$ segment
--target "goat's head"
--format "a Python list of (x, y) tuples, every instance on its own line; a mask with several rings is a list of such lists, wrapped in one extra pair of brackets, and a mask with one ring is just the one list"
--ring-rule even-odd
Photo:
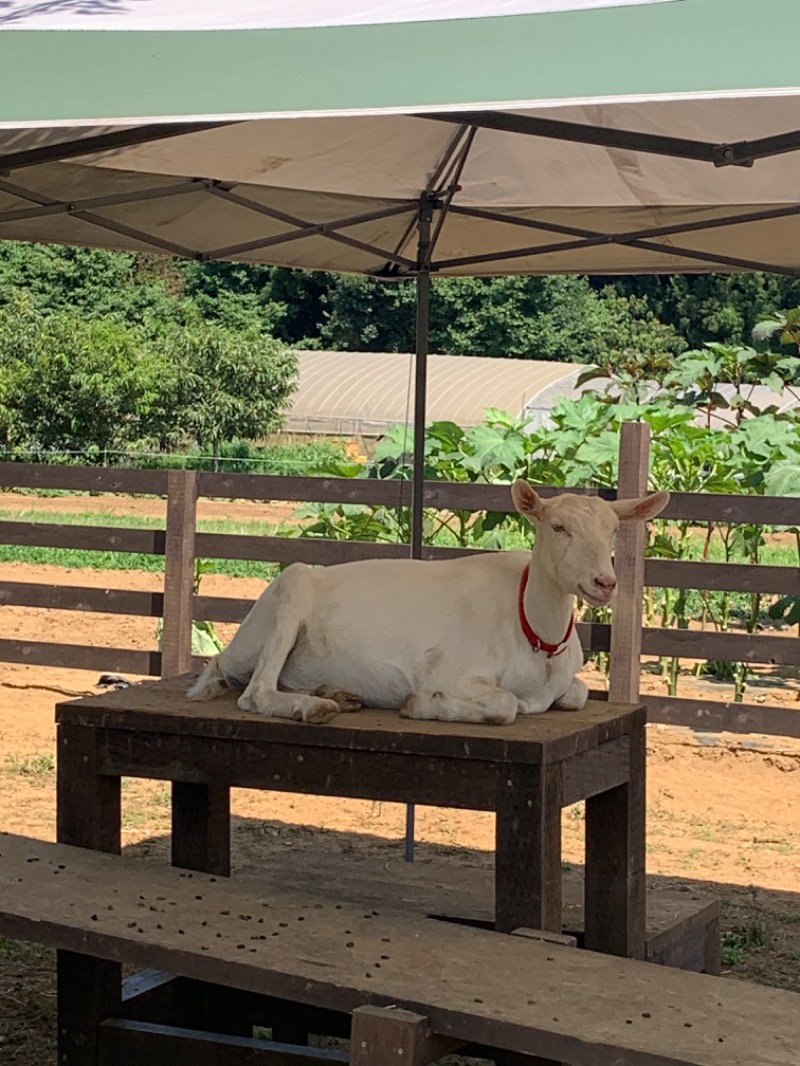
[(615, 596), (617, 583), (613, 559), (616, 532), (620, 521), (631, 520), (645, 521), (658, 515), (669, 501), (669, 493), (663, 491), (639, 498), (607, 502), (598, 497), (566, 494), (545, 500), (523, 479), (512, 484), (512, 498), (517, 511), (530, 519), (536, 527), (537, 566), (545, 569), (552, 581), (563, 591), (576, 594), (594, 606), (607, 606)]

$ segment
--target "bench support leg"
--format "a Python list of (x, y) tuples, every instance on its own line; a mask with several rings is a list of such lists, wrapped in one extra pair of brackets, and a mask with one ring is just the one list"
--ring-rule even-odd
[(562, 926), (561, 811), (563, 792), (563, 765), (558, 763), (541, 766), (514, 765), (498, 768), (495, 874), (495, 910), (497, 931), (508, 933), (523, 926), (561, 934)]
[(401, 1009), (366, 1006), (354, 1010), (351, 1037), (350, 1066), (426, 1066), (462, 1046), (461, 1042), (433, 1035), (429, 1028), (428, 1020), (424, 1017)]
[[(121, 806), (120, 778), (98, 775), (93, 729), (61, 724), (58, 729), (57, 794), (57, 838), (59, 843), (113, 853), (120, 852)], [(57, 957), (58, 1045), (58, 1066), (98, 1066), (98, 1024), (121, 1009), (121, 965), (66, 951), (59, 951)]]

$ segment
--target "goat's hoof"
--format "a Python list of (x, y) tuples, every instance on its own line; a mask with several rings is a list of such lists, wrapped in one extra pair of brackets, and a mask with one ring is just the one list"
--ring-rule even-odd
[(586, 704), (588, 699), (589, 691), (586, 685), (581, 679), (576, 677), (571, 682), (564, 694), (560, 697), (551, 705), (551, 709), (562, 711), (580, 711)]
[(417, 710), (418, 702), (416, 696), (412, 695), (407, 697), (401, 706), (399, 713), (401, 718), (413, 719), (418, 717)]
[(340, 708), (338, 704), (332, 700), (328, 699), (319, 699), (306, 708), (305, 711), (296, 712), (293, 716), (296, 719), (302, 720), (312, 724), (324, 724), (336, 717), (340, 712)]
[(358, 696), (352, 693), (346, 691), (335, 689), (331, 686), (325, 686), (320, 687), (314, 691), (314, 696), (327, 700), (331, 700), (337, 704), (340, 712), (349, 713), (355, 712), (361, 709), (363, 705)]

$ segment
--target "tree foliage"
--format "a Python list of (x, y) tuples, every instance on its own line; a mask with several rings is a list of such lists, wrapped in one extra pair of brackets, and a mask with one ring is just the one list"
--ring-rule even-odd
[(296, 378), (296, 357), (278, 341), (254, 330), (239, 331), (197, 318), (188, 326), (170, 322), (158, 329), (111, 316), (93, 317), (62, 309), (43, 311), (28, 300), (17, 299), (0, 309), (0, 430), (6, 451), (96, 453), (101, 460), (106, 453), (144, 445), (165, 448), (187, 441), (215, 450), (231, 438), (258, 439), (278, 427)]
[[(410, 351), (415, 345), (415, 295), (413, 283), (230, 263), (194, 263), (160, 256), (0, 241), (0, 430), (8, 446), (113, 449), (148, 440), (164, 447), (188, 439), (212, 449), (231, 437), (252, 439), (276, 427), (291, 393), (295, 370), (282, 345), (364, 351)], [(668, 380), (720, 406), (705, 386), (717, 373), (717, 364), (735, 368), (736, 389), (730, 421), (739, 422), (748, 402), (745, 385), (757, 380), (790, 386), (799, 380), (800, 314), (790, 311), (800, 300), (800, 282), (764, 274), (595, 278), (572, 276), (432, 279), (429, 350), (444, 353), (584, 362), (616, 380), (616, 400), (640, 402), (648, 395), (643, 383)]]
[(294, 388), (296, 360), (293, 354), (279, 342), (252, 330), (240, 331), (208, 322), (173, 331), (166, 336), (177, 378), (176, 406), (177, 420), (181, 429), (202, 448), (209, 447), (217, 455), (223, 442), (234, 439), (257, 439), (280, 427), (283, 413)]
[[(441, 353), (532, 358), (556, 361), (596, 362), (610, 358), (615, 361), (630, 349), (672, 353), (683, 348), (683, 341), (671, 327), (658, 321), (642, 298), (622, 296), (610, 288), (596, 291), (585, 278), (571, 276), (433, 279), (430, 310), (430, 350)], [(379, 284), (369, 278), (343, 277), (333, 284), (325, 297), (326, 317), (320, 333), (324, 345), (339, 350), (412, 351), (415, 343), (415, 296), (413, 283)]]
[(114, 449), (147, 435), (160, 397), (169, 392), (175, 376), (147, 343), (139, 327), (110, 318), (88, 318), (64, 309), (44, 315), (30, 305), (13, 304), (0, 311), (0, 417), (7, 448), (21, 445), (46, 450)]
[[(92, 317), (114, 316), (153, 330), (169, 323), (215, 322), (234, 330), (258, 330), (293, 346), (393, 352), (413, 350), (415, 326), (414, 285), (410, 283), (234, 263), (195, 263), (158, 256), (0, 241), (0, 306), (21, 289), (43, 311), (70, 309)], [(674, 275), (610, 278), (563, 276), (484, 278), (434, 278), (432, 286), (430, 347), (433, 352), (517, 357), (621, 365), (635, 353), (667, 358), (685, 348), (699, 348), (709, 340), (733, 346), (750, 344), (752, 328), (769, 316), (800, 304), (800, 281), (761, 273), (723, 275)]]

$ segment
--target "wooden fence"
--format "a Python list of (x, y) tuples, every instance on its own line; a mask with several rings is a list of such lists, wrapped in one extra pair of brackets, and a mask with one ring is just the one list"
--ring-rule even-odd
[[(408, 545), (209, 533), (197, 531), (197, 502), (200, 497), (277, 501), (410, 506), (410, 482), (147, 470), (105, 469), (0, 463), (0, 486), (153, 495), (168, 499), (165, 530), (0, 521), (0, 544), (155, 554), (165, 556), (164, 593), (156, 593), (8, 581), (0, 585), (0, 604), (164, 618), (163, 652), (0, 639), (0, 661), (121, 672), (149, 676), (173, 676), (191, 668), (191, 620), (239, 622), (250, 608), (252, 601), (193, 594), (195, 558), (329, 564), (374, 557), (408, 557)], [(642, 627), (642, 593), (645, 586), (800, 596), (800, 569), (793, 567), (652, 559), (644, 560), (642, 527), (632, 522), (622, 526), (616, 552), (619, 587), (613, 625), (583, 624), (578, 627), (585, 650), (611, 652), (609, 697), (625, 701), (638, 698), (640, 654), (800, 667), (800, 639), (772, 635)], [(750, 732), (800, 737), (800, 708), (663, 696), (645, 696), (651, 720), (709, 731)], [(676, 493), (661, 517), (700, 523), (800, 526), (800, 499)], [(432, 482), (425, 485), (425, 505), (431, 509), (511, 512), (509, 486)], [(648, 427), (631, 423), (622, 428), (618, 495), (638, 495), (646, 486), (649, 451)], [(454, 557), (471, 549), (425, 548), (425, 558)], [(618, 494), (607, 490), (572, 490), (614, 497)], [(543, 488), (543, 496), (560, 490)]]

